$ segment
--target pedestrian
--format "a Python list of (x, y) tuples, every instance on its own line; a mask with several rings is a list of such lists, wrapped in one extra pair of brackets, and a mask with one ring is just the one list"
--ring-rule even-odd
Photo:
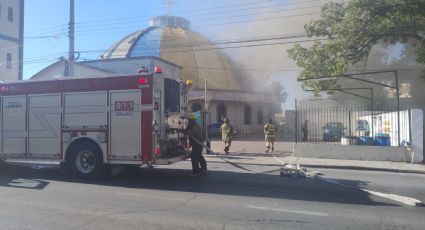
[(228, 118), (224, 118), (223, 123), (220, 128), (220, 132), (222, 137), (222, 141), (224, 142), (225, 146), (224, 150), (227, 155), (228, 153), (231, 145), (233, 132), (233, 128), (231, 124), (230, 125), (230, 121)]
[(194, 114), (193, 113), (188, 115), (188, 123), (187, 127), (183, 132), (184, 134), (189, 136), (189, 143), (192, 147), (191, 157), (192, 169), (192, 176), (196, 176), (199, 175), (202, 170), (207, 170), (207, 164), (205, 159), (202, 154), (203, 146), (202, 144), (204, 140), (203, 139), (202, 130), (199, 124), (196, 123), (196, 118)]
[(270, 149), (270, 147), (273, 152), (274, 150), (274, 142), (276, 137), (277, 131), (277, 127), (273, 124), (272, 119), (268, 119), (268, 120), (264, 127), (265, 138), (266, 146), (266, 152), (269, 152)]
[(305, 120), (305, 121), (302, 127), (302, 132), (303, 136), (302, 141), (307, 141), (308, 133), (308, 120)]

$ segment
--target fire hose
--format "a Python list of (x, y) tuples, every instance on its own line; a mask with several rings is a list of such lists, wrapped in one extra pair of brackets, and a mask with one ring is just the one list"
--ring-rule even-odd
[(212, 149), (196, 138), (192, 136), (191, 137), (194, 141), (202, 146), (212, 153), (217, 157), (227, 163), (237, 168), (256, 174), (265, 174), (280, 171), (282, 176), (297, 177), (303, 177), (310, 176), (306, 169), (305, 168), (301, 168), (298, 164), (296, 165), (287, 164), (282, 161), (274, 155), (273, 156), (277, 161), (281, 163), (281, 168), (277, 170), (270, 170), (261, 172), (257, 172), (247, 168), (241, 165), (230, 161), (226, 159), (217, 153), (212, 150)]
[(196, 138), (192, 136), (190, 136), (195, 142), (199, 144), (205, 148), (210, 152), (212, 153), (217, 157), (227, 163), (233, 166), (243, 170), (248, 171), (255, 174), (262, 174), (257, 172), (256, 172), (236, 163), (230, 161), (224, 158), (217, 153), (215, 152), (210, 148), (202, 142)]

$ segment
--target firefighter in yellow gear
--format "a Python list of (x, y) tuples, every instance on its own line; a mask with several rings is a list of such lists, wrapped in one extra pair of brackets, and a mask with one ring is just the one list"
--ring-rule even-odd
[(189, 143), (192, 147), (191, 157), (192, 169), (192, 176), (197, 176), (202, 171), (206, 171), (207, 169), (207, 163), (205, 159), (202, 154), (203, 146), (201, 143), (204, 141), (202, 133), (202, 129), (198, 123), (196, 122), (196, 118), (194, 114), (189, 114), (187, 118), (188, 120), (188, 124), (187, 128), (183, 131), (184, 134), (189, 136)]
[(274, 144), (277, 132), (277, 128), (274, 123), (273, 125), (272, 119), (268, 119), (268, 120), (264, 127), (265, 138), (266, 146), (266, 152), (269, 152), (271, 147), (272, 152), (273, 150), (274, 152)]
[(220, 130), (220, 131), (222, 138), (223, 143), (224, 141), (225, 146), (224, 150), (228, 155), (231, 144), (233, 132), (233, 128), (231, 124), (230, 125), (230, 120), (227, 118), (226, 118), (222, 121), (225, 122), (221, 125)]

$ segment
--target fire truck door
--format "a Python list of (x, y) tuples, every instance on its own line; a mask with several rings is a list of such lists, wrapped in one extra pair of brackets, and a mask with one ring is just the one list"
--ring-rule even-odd
[(140, 160), (141, 144), (141, 114), (140, 110), (141, 96), (141, 90), (128, 90), (126, 91), (110, 91), (110, 150), (109, 159), (114, 160)]
[(30, 157), (37, 158), (60, 158), (60, 142), (61, 120), (61, 94), (50, 94), (48, 95), (29, 95), (28, 106), (29, 111), (28, 114), (28, 150)]
[(26, 147), (25, 141), (26, 139), (26, 124), (27, 126), (26, 117), (26, 96), (7, 96), (2, 98), (2, 116), (1, 120), (2, 124), (2, 152), (5, 156), (10, 158), (17, 157), (25, 157)]

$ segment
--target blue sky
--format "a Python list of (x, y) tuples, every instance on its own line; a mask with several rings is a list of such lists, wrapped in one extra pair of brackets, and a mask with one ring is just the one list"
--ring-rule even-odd
[[(291, 10), (298, 7), (310, 6), (321, 2), (316, 0), (202, 0), (173, 0), (174, 4), (171, 13), (178, 16), (183, 16), (192, 22), (191, 28), (209, 37), (212, 41), (223, 39), (240, 39), (265, 36), (271, 36), (303, 32), (303, 25), (309, 20), (304, 17), (297, 17), (279, 18), (283, 15), (317, 12), (315, 8), (300, 10)], [(166, 0), (123, 0), (117, 1), (95, 0), (75, 0), (75, 28), (76, 32), (75, 51), (81, 51), (80, 60), (98, 59), (100, 54), (129, 33), (148, 27), (149, 18), (160, 15), (167, 14)], [(68, 41), (67, 35), (69, 16), (69, 0), (25, 0), (24, 79), (27, 79), (42, 69), (58, 60), (62, 56), (67, 57)], [(287, 104), (292, 107), (294, 97), (305, 97), (306, 95), (300, 88), (296, 78), (299, 68), (287, 58), (286, 49), (294, 44), (284, 46), (276, 46), (236, 49), (224, 49), (230, 56), (248, 67), (258, 69), (264, 69), (264, 71), (246, 73), (270, 80), (277, 80), (283, 84), (290, 95)], [(276, 17), (277, 19), (256, 21), (256, 19), (271, 18)], [(253, 22), (237, 23), (237, 21), (254, 20)], [(309, 5), (298, 5), (306, 1)], [(280, 69), (284, 71), (266, 71)]]
[[(97, 0), (75, 0), (76, 42), (75, 40), (76, 51), (89, 50), (105, 50), (115, 42), (130, 32), (148, 27), (148, 18), (153, 16), (167, 13), (166, 1), (128, 0), (113, 1)], [(65, 56), (68, 49), (67, 26), (69, 19), (69, 0), (25, 0), (25, 35), (24, 60), (27, 64), (24, 69), (24, 78), (26, 79), (61, 56)], [(173, 11), (183, 11), (182, 8), (186, 6), (185, 2), (190, 1), (182, 1), (175, 5)], [(99, 56), (92, 54), (90, 55), (84, 55), (80, 58), (95, 58)], [(199, 1), (191, 1), (195, 7)], [(110, 32), (107, 28), (111, 28)]]

